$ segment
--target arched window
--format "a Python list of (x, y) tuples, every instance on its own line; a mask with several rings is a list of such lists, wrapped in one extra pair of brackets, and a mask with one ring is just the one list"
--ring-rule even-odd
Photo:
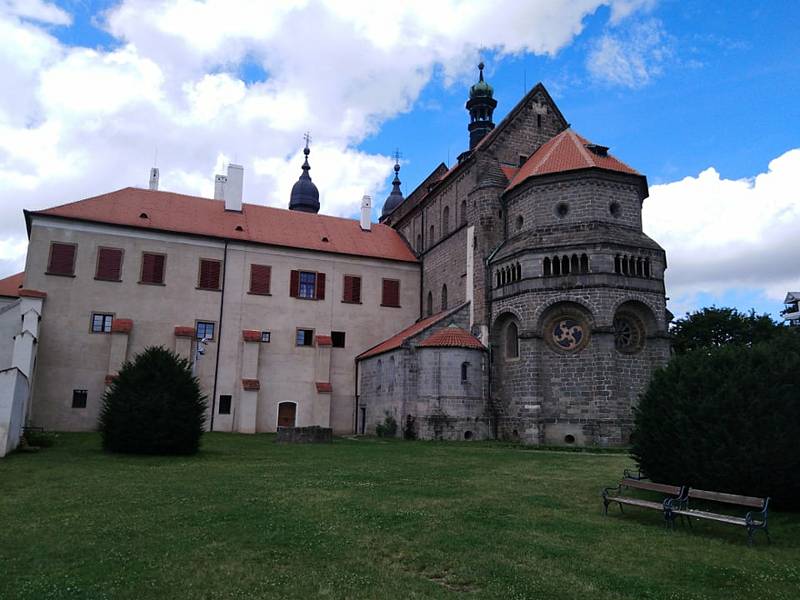
[(433, 314), (433, 299), (432, 292), (429, 291), (427, 298), (427, 315), (430, 316)]
[(378, 359), (376, 367), (376, 391), (380, 391), (382, 382), (382, 360)]
[(468, 381), (468, 369), (469, 363), (464, 361), (461, 365), (461, 382), (463, 383), (467, 383)]
[(557, 276), (561, 274), (561, 262), (559, 258), (560, 257), (555, 256), (554, 258), (553, 256), (553, 262), (552, 266), (553, 270), (553, 275)]
[(505, 339), (506, 355), (507, 359), (517, 358), (519, 355), (519, 351), (518, 330), (517, 326), (514, 322), (510, 322), (506, 328), (506, 341)]
[(516, 279), (517, 281), (521, 280), (521, 266), (518, 262), (516, 265)]
[(552, 275), (551, 265), (551, 261), (549, 257), (545, 257), (543, 261), (543, 274), (544, 276), (548, 276)]
[(498, 288), (501, 287), (501, 275), (500, 271), (497, 271), (496, 274), (497, 286)]
[(416, 241), (416, 247), (418, 252), (422, 252), (423, 248), (422, 243), (422, 236), (421, 234), (417, 234)]
[(615, 255), (614, 262), (614, 272), (618, 274), (621, 274), (621, 259), (620, 255)]
[(566, 255), (562, 257), (561, 262), (561, 271), (563, 275), (566, 275), (570, 273), (570, 264), (569, 259)]
[(446, 206), (443, 211), (442, 218), (443, 221), (442, 226), (442, 233), (443, 237), (449, 235), (449, 207)]
[(629, 257), (627, 256), (623, 256), (622, 259), (622, 274), (627, 275), (629, 274)]
[(638, 256), (637, 261), (637, 276), (641, 276), (640, 277), (644, 276), (644, 262), (642, 258)]
[(433, 246), (434, 242), (434, 225), (431, 225), (429, 231), (429, 239), (428, 243), (429, 247)]
[(583, 273), (588, 273), (589, 271), (589, 262), (588, 255), (584, 253), (584, 254), (581, 255), (580, 260), (580, 271)]
[(461, 224), (466, 224), (467, 222), (467, 203), (464, 199), (461, 203), (461, 211), (460, 220)]
[(644, 264), (644, 276), (648, 278), (651, 276), (650, 263), (650, 259), (646, 257)]
[(446, 310), (448, 306), (448, 303), (447, 286), (445, 285), (442, 286), (441, 297), (441, 310)]
[(571, 269), (570, 269), (572, 273), (576, 273), (580, 272), (580, 267), (578, 255), (574, 254), (571, 257)]

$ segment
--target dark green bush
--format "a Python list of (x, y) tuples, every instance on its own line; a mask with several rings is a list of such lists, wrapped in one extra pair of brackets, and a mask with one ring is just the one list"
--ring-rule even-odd
[(632, 438), (632, 453), (644, 472), (656, 481), (753, 496), (770, 496), (782, 508), (800, 509), (800, 360), (800, 336), (791, 331), (785, 331), (770, 340), (749, 347), (738, 345), (700, 349), (673, 357), (668, 366), (655, 374), (636, 411), (635, 429)]
[(26, 445), (30, 447), (46, 448), (54, 445), (58, 436), (52, 432), (46, 432), (41, 430), (29, 429), (25, 429), (23, 433), (23, 437)]
[(150, 347), (122, 366), (117, 378), (104, 395), (99, 424), (104, 449), (113, 452), (144, 454), (192, 454), (197, 452), (205, 424), (206, 398), (201, 392), (197, 379), (192, 375), (189, 361), (162, 347)]
[(416, 420), (415, 415), (407, 414), (405, 424), (403, 428), (403, 438), (407, 440), (416, 440), (418, 435), (417, 433)]
[(395, 437), (397, 432), (397, 423), (394, 417), (387, 412), (383, 422), (376, 425), (376, 434), (380, 437)]

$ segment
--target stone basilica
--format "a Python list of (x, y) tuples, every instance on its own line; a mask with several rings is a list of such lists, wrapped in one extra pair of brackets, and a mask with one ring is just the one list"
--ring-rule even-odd
[(364, 197), (359, 221), (320, 215), (319, 192), (311, 178), (308, 143), (301, 176), (292, 191), (288, 210), (242, 202), (243, 167), (230, 164), (226, 175), (216, 175), (213, 200), (159, 190), (158, 169), (152, 169), (149, 189), (130, 187), (74, 202), (54, 197), (54, 208), (24, 212), (29, 242), (25, 271), (0, 282), (0, 456), (16, 447), (23, 425), (59, 430), (95, 430), (104, 393), (124, 363), (148, 346), (163, 345), (190, 360), (208, 400), (208, 429), (243, 433), (272, 432), (281, 427), (323, 426), (339, 434), (369, 434), (394, 419), (398, 434), (428, 439), (508, 439), (530, 444), (617, 445), (627, 443), (632, 425), (632, 410), (653, 372), (670, 358), (664, 285), (665, 251), (642, 232), (641, 207), (648, 194), (646, 178), (571, 129), (543, 85), (537, 84), (496, 127), (492, 119), (497, 103), (480, 67), (479, 80), (469, 90), (469, 147), (454, 166), (438, 165), (407, 198), (400, 192), (399, 165), (379, 223), (371, 223), (371, 199)]

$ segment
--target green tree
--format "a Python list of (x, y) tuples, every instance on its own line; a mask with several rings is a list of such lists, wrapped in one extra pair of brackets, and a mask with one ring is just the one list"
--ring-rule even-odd
[(697, 349), (674, 357), (665, 368), (656, 372), (635, 413), (635, 428), (632, 437), (632, 453), (642, 469), (655, 481), (754, 496), (771, 496), (781, 507), (800, 508), (800, 357), (800, 336), (787, 333), (749, 347), (735, 344)]
[(201, 392), (198, 380), (192, 375), (189, 361), (162, 347), (148, 347), (131, 361), (124, 364), (118, 376), (104, 395), (99, 424), (104, 449), (115, 452), (145, 454), (193, 454), (197, 452), (205, 424), (206, 398)]
[(753, 309), (748, 313), (743, 313), (734, 308), (716, 307), (712, 306), (690, 313), (674, 322), (671, 332), (673, 336), (673, 348), (676, 354), (682, 354), (700, 348), (720, 347), (730, 344), (749, 345), (770, 339), (784, 331), (786, 327), (774, 321), (768, 314), (757, 315)]

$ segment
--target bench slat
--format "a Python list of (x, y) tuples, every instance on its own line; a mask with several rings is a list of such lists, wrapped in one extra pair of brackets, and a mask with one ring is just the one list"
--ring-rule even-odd
[[(743, 518), (696, 510), (673, 510), (673, 514), (703, 519), (716, 521), (739, 526), (747, 526), (747, 521)], [(763, 523), (760, 521), (752, 521), (752, 525), (759, 526)]]
[(650, 508), (658, 510), (663, 510), (663, 505), (662, 503), (644, 500), (621, 496), (616, 497), (609, 497), (606, 499), (610, 502), (616, 502), (622, 504), (632, 505), (646, 508)]
[(718, 492), (715, 492), (690, 488), (688, 495), (691, 498), (713, 501), (736, 505), (752, 507), (762, 509), (766, 499), (761, 498), (744, 496)]
[(620, 484), (626, 487), (650, 491), (659, 492), (670, 495), (678, 496), (681, 490), (680, 486), (674, 486), (670, 485), (644, 481), (635, 479), (623, 479)]

